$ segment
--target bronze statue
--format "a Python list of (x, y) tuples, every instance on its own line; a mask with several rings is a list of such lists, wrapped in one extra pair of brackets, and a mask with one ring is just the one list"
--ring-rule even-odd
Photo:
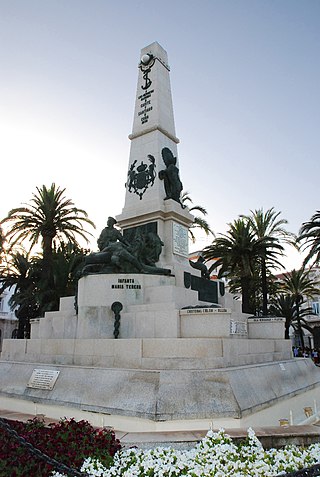
[(201, 277), (206, 279), (210, 279), (210, 273), (207, 267), (204, 262), (205, 262), (205, 259), (200, 255), (197, 260), (196, 262), (189, 260), (190, 265), (195, 269), (200, 270), (201, 272)]
[(103, 251), (106, 247), (112, 243), (119, 241), (127, 245), (128, 245), (126, 241), (124, 239), (120, 231), (113, 226), (118, 222), (112, 217), (108, 217), (107, 223), (107, 227), (104, 228), (101, 233), (97, 241), (99, 251)]
[(143, 233), (140, 228), (133, 230), (134, 236), (130, 244), (126, 241), (119, 230), (114, 227), (116, 220), (109, 216), (107, 225), (101, 233), (98, 242), (99, 252), (92, 253), (85, 258), (85, 265), (82, 271), (82, 275), (94, 273), (135, 273), (170, 274), (170, 270), (156, 267), (155, 263), (159, 260), (163, 244), (159, 236), (153, 232)]
[(160, 238), (157, 234), (153, 232), (150, 232), (146, 234), (145, 239), (144, 256), (144, 260), (147, 265), (155, 266), (155, 263), (159, 261), (159, 258), (164, 244)]
[(174, 200), (182, 205), (180, 201), (180, 197), (183, 187), (182, 183), (179, 176), (179, 170), (176, 165), (177, 159), (173, 154), (170, 149), (166, 148), (162, 148), (162, 157), (165, 164), (166, 165), (166, 169), (159, 171), (159, 179), (164, 181), (164, 186), (166, 195), (165, 200), (170, 199)]

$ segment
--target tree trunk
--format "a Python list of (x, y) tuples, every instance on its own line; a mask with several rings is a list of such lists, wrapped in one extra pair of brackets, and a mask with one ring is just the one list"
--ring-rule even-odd
[(290, 339), (289, 331), (291, 322), (291, 320), (286, 320), (285, 325), (285, 334), (284, 338), (286, 339)]
[(24, 339), (25, 337), (24, 332), (25, 328), (25, 324), (24, 319), (23, 317), (19, 317), (18, 325), (17, 338), (20, 339)]
[(265, 258), (262, 258), (261, 267), (261, 271), (262, 299), (262, 312), (263, 316), (267, 316), (268, 312), (268, 293), (267, 280), (267, 276), (266, 263)]
[(250, 304), (250, 277), (248, 276), (243, 276), (245, 277), (241, 277), (241, 281), (242, 301), (242, 312), (245, 313), (251, 314), (252, 310)]
[(299, 335), (302, 349), (303, 352), (304, 350), (304, 338), (301, 325), (300, 316), (300, 308), (299, 299), (296, 299), (295, 304), (296, 302), (296, 316), (298, 328)]
[(51, 306), (52, 296), (54, 289), (53, 263), (53, 252), (52, 248), (53, 238), (50, 234), (46, 235), (43, 235), (43, 262), (41, 282), (39, 287), (40, 289), (39, 299), (40, 303), (40, 315), (43, 316), (45, 311), (49, 311)]
[(48, 279), (52, 274), (52, 244), (53, 238), (49, 235), (43, 235), (43, 278)]

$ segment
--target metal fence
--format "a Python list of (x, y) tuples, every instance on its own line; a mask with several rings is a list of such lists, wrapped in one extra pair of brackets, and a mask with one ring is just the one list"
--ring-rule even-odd
[(41, 451), (35, 447), (24, 438), (17, 433), (9, 424), (4, 418), (0, 418), (0, 427), (4, 430), (15, 439), (33, 455), (37, 458), (53, 466), (55, 470), (64, 474), (71, 477), (89, 477), (88, 475), (57, 461)]

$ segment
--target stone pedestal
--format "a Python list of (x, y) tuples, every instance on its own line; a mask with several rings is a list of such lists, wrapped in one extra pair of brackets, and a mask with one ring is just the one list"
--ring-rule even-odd
[[(176, 277), (170, 276), (139, 274), (98, 274), (86, 276), (80, 279), (78, 289), (78, 315), (74, 307), (74, 297), (63, 298), (61, 302), (61, 309), (56, 312), (47, 312), (45, 318), (32, 320), (31, 327), (31, 339), (114, 339), (115, 317), (112, 307), (113, 302), (120, 302), (122, 306), (119, 334), (119, 339), (138, 338), (181, 338), (185, 332), (187, 337), (196, 337), (199, 326), (204, 330), (204, 323), (193, 326), (187, 323), (187, 318), (199, 313), (192, 307), (201, 306), (207, 307), (207, 312), (202, 314), (202, 319), (206, 319), (211, 323), (208, 329), (209, 336), (216, 337), (229, 336), (230, 323), (239, 321), (234, 309), (218, 309), (220, 326), (215, 319), (217, 309), (209, 308), (212, 304), (200, 300), (197, 291), (176, 284)], [(219, 287), (217, 287), (217, 299), (220, 300)], [(214, 333), (214, 321), (218, 327)], [(220, 332), (221, 328), (225, 329), (225, 335)]]
[(279, 317), (249, 317), (248, 322), (249, 335), (251, 338), (270, 339), (275, 338), (284, 337), (285, 327), (285, 318)]

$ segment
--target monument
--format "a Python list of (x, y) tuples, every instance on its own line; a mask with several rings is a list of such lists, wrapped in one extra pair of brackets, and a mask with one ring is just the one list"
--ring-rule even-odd
[[(256, 319), (243, 314), (239, 303), (226, 293), (223, 282), (210, 280), (202, 261), (189, 264), (188, 229), (193, 224), (193, 217), (181, 202), (182, 184), (174, 121), (167, 53), (157, 42), (142, 49), (138, 69), (138, 82), (126, 186), (124, 208), (116, 218), (109, 217), (105, 228), (98, 237), (98, 250), (87, 257), (79, 283), (75, 309), (73, 297), (62, 298), (59, 311), (46, 313), (45, 317), (31, 321), (31, 340), (4, 340), (0, 364), (0, 397), (13, 406), (15, 402), (46, 407), (47, 414), (56, 407), (66, 409), (70, 415), (77, 410), (107, 416), (104, 422), (119, 429), (206, 429), (211, 420), (231, 428), (262, 421), (264, 413), (268, 424), (276, 424), (290, 400), (292, 409), (296, 404), (295, 397), (319, 389), (320, 377), (317, 370), (308, 359), (294, 360), (291, 356), (291, 342), (282, 339), (284, 324), (282, 319)], [(273, 408), (273, 423), (268, 411)]]

